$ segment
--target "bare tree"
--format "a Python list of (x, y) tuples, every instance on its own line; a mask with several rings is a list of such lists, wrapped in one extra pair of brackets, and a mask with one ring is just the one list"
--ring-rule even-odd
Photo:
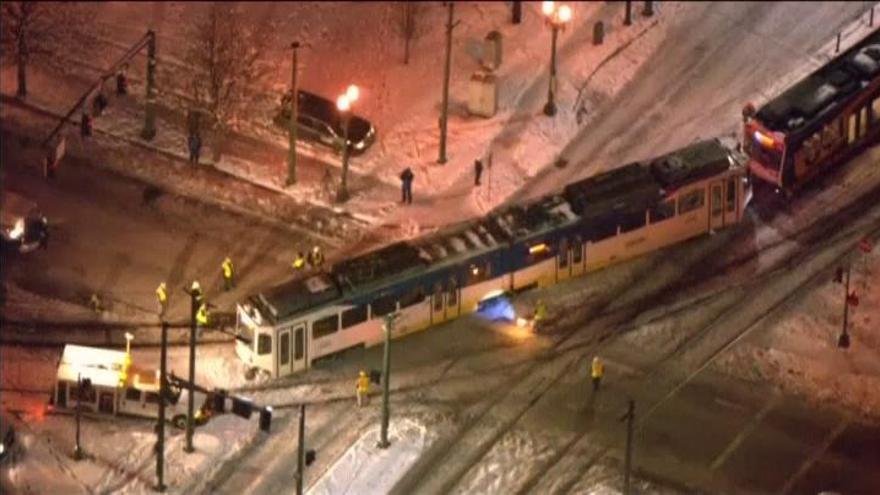
[(23, 98), (27, 96), (27, 66), (39, 58), (46, 58), (70, 47), (70, 41), (78, 34), (77, 30), (81, 28), (80, 21), (91, 11), (91, 7), (68, 2), (5, 1), (0, 4), (2, 9), (0, 17), (0, 45), (4, 59), (12, 61), (17, 67), (17, 96)]
[(198, 106), (209, 117), (215, 133), (215, 159), (219, 159), (221, 151), (216, 144), (222, 143), (225, 133), (244, 117), (248, 109), (256, 101), (257, 95), (254, 89), (273, 71), (266, 59), (266, 52), (269, 47), (274, 30), (247, 22), (241, 10), (233, 4), (214, 2), (205, 14), (188, 27), (191, 44), (186, 50), (185, 59), (192, 71), (187, 81), (187, 91)]
[(405, 1), (407, 2), (400, 2), (395, 4), (398, 10), (399, 20), (399, 28), (404, 40), (404, 64), (409, 64), (411, 42), (419, 36), (421, 25), (418, 21), (419, 16), (423, 14), (424, 9), (426, 5), (420, 2)]

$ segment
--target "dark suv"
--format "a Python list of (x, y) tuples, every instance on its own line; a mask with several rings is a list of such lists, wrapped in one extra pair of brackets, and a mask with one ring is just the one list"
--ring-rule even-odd
[[(300, 137), (338, 149), (344, 135), (341, 116), (334, 102), (315, 94), (299, 90), (299, 104), (298, 127)], [(375, 140), (375, 129), (370, 122), (352, 113), (349, 123), (349, 151), (353, 154), (362, 154)], [(287, 130), (291, 116), (291, 95), (289, 91), (282, 97), (280, 110), (274, 119), (274, 124)]]

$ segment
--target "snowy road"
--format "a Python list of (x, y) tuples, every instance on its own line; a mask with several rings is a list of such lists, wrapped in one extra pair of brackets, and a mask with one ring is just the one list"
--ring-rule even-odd
[(566, 183), (636, 160), (660, 155), (694, 141), (737, 131), (743, 104), (749, 101), (761, 102), (767, 97), (760, 94), (772, 83), (786, 76), (834, 36), (837, 31), (866, 9), (864, 2), (698, 2), (686, 4), (684, 11), (675, 19), (665, 40), (625, 89), (613, 100), (588, 103), (588, 111), (597, 114), (596, 118), (562, 149), (560, 155), (569, 161), (565, 168), (547, 167), (507, 201), (537, 197), (557, 190)]

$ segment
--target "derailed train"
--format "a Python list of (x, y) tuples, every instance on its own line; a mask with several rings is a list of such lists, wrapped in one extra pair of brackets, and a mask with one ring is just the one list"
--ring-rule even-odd
[(570, 184), (557, 194), (495, 211), (483, 218), (458, 224), (421, 238), (398, 243), (337, 263), (328, 271), (292, 281), (257, 294), (237, 305), (236, 352), (247, 364), (277, 377), (308, 369), (316, 359), (356, 346), (381, 343), (385, 315), (399, 313), (392, 337), (397, 337), (447, 321), (476, 310), (481, 299), (496, 292), (547, 286), (740, 222), (751, 197), (751, 176), (789, 192), (796, 189), (821, 171), (843, 161), (880, 139), (880, 29), (760, 109), (745, 109), (743, 146), (733, 146), (716, 139), (699, 142), (656, 158), (637, 162)]

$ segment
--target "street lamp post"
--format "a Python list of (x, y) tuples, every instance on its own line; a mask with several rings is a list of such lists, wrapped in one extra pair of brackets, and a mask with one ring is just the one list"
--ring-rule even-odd
[(347, 177), (349, 166), (349, 145), (349, 127), (351, 116), (351, 105), (359, 98), (359, 91), (358, 87), (354, 85), (350, 85), (344, 94), (338, 97), (337, 102), (337, 107), (341, 113), (342, 117), (343, 136), (342, 163), (342, 173), (340, 185), (337, 195), (337, 202), (346, 202), (349, 198), (349, 194), (347, 188)]
[(160, 492), (164, 492), (166, 488), (164, 481), (164, 453), (165, 421), (166, 413), (165, 408), (168, 395), (166, 373), (167, 351), (167, 343), (168, 323), (163, 319), (161, 323), (161, 334), (160, 367), (159, 375), (160, 385), (160, 396), (158, 412), (159, 416), (157, 424), (156, 463), (157, 484), (154, 489)]
[(383, 398), (382, 417), (380, 441), (377, 446), (384, 449), (391, 445), (388, 439), (389, 417), (390, 367), (390, 339), (394, 324), (397, 314), (389, 314), (385, 319), (383, 326), (384, 336), (383, 375)]
[(184, 451), (188, 453), (194, 452), (193, 441), (194, 417), (194, 398), (195, 366), (196, 337), (197, 325), (196, 314), (202, 302), (203, 295), (202, 290), (198, 282), (194, 281), (188, 291), (191, 301), (190, 337), (189, 348), (189, 378), (186, 432), (186, 440)]
[(556, 112), (555, 96), (557, 83), (556, 64), (556, 49), (558, 34), (571, 19), (572, 14), (571, 9), (568, 5), (562, 4), (558, 5), (552, 1), (544, 1), (542, 4), (542, 11), (545, 16), (545, 20), (547, 24), (551, 29), (551, 52), (550, 75), (548, 90), (548, 99), (543, 111), (548, 116), (554, 116)]
[(297, 50), (301, 44), (295, 41), (291, 44), (292, 52), (291, 95), (292, 95), (291, 106), (291, 114), (289, 126), (289, 141), (288, 172), (287, 185), (292, 185), (296, 183), (297, 151), (296, 147), (298, 136), (297, 132), (298, 116), (298, 94), (297, 79), (298, 61)]

